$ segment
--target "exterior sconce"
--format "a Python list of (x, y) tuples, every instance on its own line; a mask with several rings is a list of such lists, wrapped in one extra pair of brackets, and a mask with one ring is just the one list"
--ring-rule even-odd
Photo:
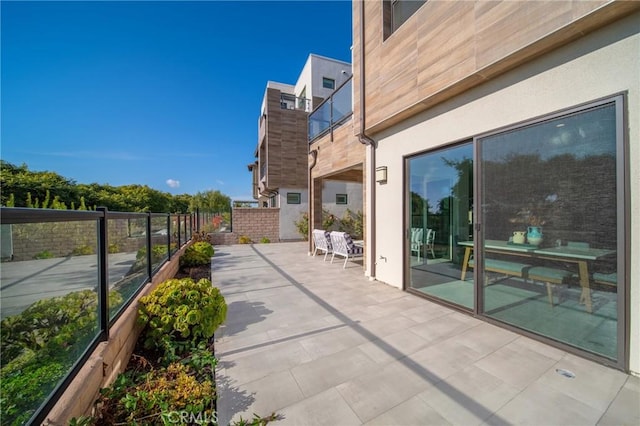
[(382, 167), (377, 167), (375, 173), (375, 178), (376, 182), (381, 183), (386, 183), (387, 181), (387, 167), (385, 166), (380, 166)]

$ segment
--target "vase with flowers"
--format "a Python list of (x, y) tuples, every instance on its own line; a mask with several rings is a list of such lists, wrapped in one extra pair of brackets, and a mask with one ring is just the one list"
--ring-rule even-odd
[(529, 225), (527, 229), (527, 239), (528, 243), (536, 246), (540, 245), (543, 239), (542, 228), (544, 221), (539, 215), (531, 214), (529, 216)]

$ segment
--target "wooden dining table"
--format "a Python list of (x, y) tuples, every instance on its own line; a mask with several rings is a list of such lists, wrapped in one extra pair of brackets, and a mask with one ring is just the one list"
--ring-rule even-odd
[[(615, 254), (617, 250), (594, 248), (583, 246), (577, 246), (565, 245), (543, 248), (528, 244), (515, 244), (507, 241), (497, 240), (484, 240), (484, 251), (488, 253), (493, 253), (537, 259), (550, 260), (576, 264), (581, 290), (580, 303), (585, 304), (586, 310), (592, 313), (592, 305), (590, 287), (589, 262), (598, 260)], [(464, 241), (457, 244), (465, 247), (465, 251), (462, 268), (461, 276), (461, 280), (464, 281), (466, 274), (469, 261), (474, 248), (474, 241)]]

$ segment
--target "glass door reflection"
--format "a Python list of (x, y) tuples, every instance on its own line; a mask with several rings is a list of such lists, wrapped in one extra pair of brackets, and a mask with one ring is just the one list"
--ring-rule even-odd
[(407, 288), (420, 292), (469, 309), (473, 309), (474, 303), (473, 274), (469, 274), (465, 279), (461, 281), (461, 271), (465, 249), (460, 243), (472, 240), (473, 181), (473, 148), (471, 142), (411, 158), (407, 162), (409, 180), (408, 185), (407, 252), (408, 276)]

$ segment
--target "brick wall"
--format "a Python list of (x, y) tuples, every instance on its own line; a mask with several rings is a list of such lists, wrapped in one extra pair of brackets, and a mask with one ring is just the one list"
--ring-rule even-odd
[(213, 245), (224, 245), (237, 244), (240, 237), (245, 236), (249, 237), (254, 243), (259, 243), (264, 236), (272, 242), (279, 242), (279, 208), (234, 208), (232, 212), (233, 224), (233, 232), (219, 233), (211, 233)]

